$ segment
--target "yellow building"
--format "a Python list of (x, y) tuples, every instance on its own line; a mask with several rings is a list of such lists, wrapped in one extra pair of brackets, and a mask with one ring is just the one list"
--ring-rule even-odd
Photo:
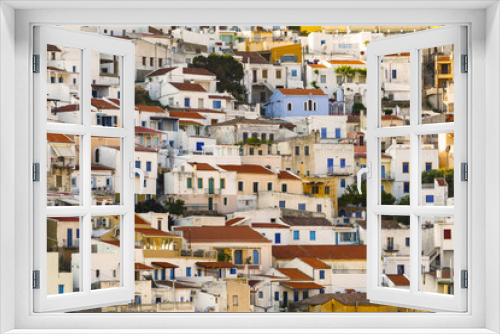
[(316, 197), (320, 197), (324, 198), (327, 197), (332, 200), (333, 209), (335, 215), (338, 215), (338, 203), (337, 192), (338, 176), (322, 177), (314, 177), (303, 175), (301, 175), (303, 183), (303, 188), (304, 194), (308, 194)]
[(271, 48), (270, 53), (271, 51), (271, 61), (274, 65), (278, 59), (283, 62), (287, 62), (302, 63), (302, 44), (297, 43), (294, 44), (279, 46)]
[(304, 312), (421, 312), (421, 311), (405, 308), (370, 303), (370, 302), (366, 297), (366, 293), (329, 293), (327, 294), (320, 294), (300, 301), (293, 304), (293, 307)]
[(250, 303), (250, 286), (246, 284), (239, 283), (234, 281), (226, 281), (227, 293), (227, 312), (251, 312)]

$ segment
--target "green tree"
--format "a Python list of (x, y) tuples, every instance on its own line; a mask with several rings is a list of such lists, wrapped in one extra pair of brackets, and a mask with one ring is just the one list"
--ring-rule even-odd
[(352, 109), (352, 113), (355, 114), (359, 114), (361, 110), (366, 110), (366, 107), (361, 103), (354, 103)]
[(187, 210), (186, 206), (184, 201), (179, 199), (175, 200), (173, 198), (169, 198), (165, 203), (166, 210), (171, 214), (177, 215), (178, 216), (182, 216), (186, 214)]
[[(356, 184), (352, 184), (346, 187), (343, 195), (338, 198), (338, 206), (340, 207), (349, 205), (353, 205), (357, 206), (361, 204), (361, 206), (366, 207), (366, 182), (362, 182), (361, 186), (362, 194), (359, 194)], [(396, 198), (393, 195), (382, 190), (381, 195), (382, 205), (392, 205), (396, 202)]]
[(342, 65), (335, 68), (335, 71), (337, 74), (341, 74), (343, 77), (342, 83), (345, 83), (347, 77), (351, 77), (355, 75), (356, 71), (354, 68), (348, 65)]
[(153, 199), (152, 199), (141, 202), (140, 202), (135, 205), (135, 212), (138, 213), (146, 213), (150, 212), (161, 213), (166, 213), (167, 209), (160, 203)]
[(230, 254), (223, 252), (218, 252), (217, 257), (217, 261), (220, 262), (231, 262), (232, 260), (232, 256)]
[(217, 84), (217, 91), (222, 92), (226, 91), (230, 93), (239, 100), (243, 100), (245, 92), (244, 86), (240, 82), (244, 76), (244, 70), (242, 64), (230, 55), (219, 55), (212, 53), (207, 57), (201, 56), (195, 57), (189, 66), (193, 68), (202, 68), (207, 70), (216, 75), (218, 81)]

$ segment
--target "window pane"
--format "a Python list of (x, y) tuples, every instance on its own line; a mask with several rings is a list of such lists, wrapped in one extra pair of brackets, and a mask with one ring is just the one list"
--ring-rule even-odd
[(409, 205), (410, 179), (410, 148), (409, 137), (380, 137), (381, 157), (380, 175), (381, 193), (381, 205)]
[(426, 135), (421, 137), (421, 178), (422, 182), (421, 197), (421, 205), (440, 206), (453, 206), (454, 190), (454, 133), (441, 133), (443, 134)]
[(50, 122), (80, 124), (81, 122), (80, 92), (81, 80), (80, 74), (81, 62), (81, 50), (77, 49), (53, 45), (47, 45), (47, 121)]
[(421, 274), (420, 291), (447, 294), (454, 294), (454, 285), (453, 281), (454, 269), (454, 221), (453, 217), (420, 217), (422, 246), (421, 253)]
[(381, 238), (381, 278), (380, 285), (384, 287), (403, 289), (410, 289), (410, 283), (410, 216), (381, 216), (380, 232)]
[(454, 106), (454, 82), (453, 78), (454, 68), (454, 50), (453, 45), (447, 45), (421, 50), (422, 82), (422, 99), (421, 108), (422, 124), (431, 123), (436, 123), (453, 122)]
[(121, 181), (121, 175), (122, 166), (120, 149), (121, 147), (121, 138), (97, 137), (91, 137), (91, 163), (91, 181), (92, 205), (120, 205)]
[(80, 241), (81, 221), (80, 217), (47, 217), (47, 294), (52, 295), (76, 292), (80, 290)]
[(410, 51), (401, 53), (388, 55), (381, 57), (381, 70), (380, 74), (381, 82), (381, 127), (388, 127), (409, 125), (410, 99)]
[(121, 286), (120, 279), (120, 216), (93, 216), (91, 221), (92, 227), (91, 252), (91, 289), (94, 290), (117, 287)]
[(95, 126), (117, 127), (120, 126), (120, 100), (121, 96), (120, 77), (121, 64), (120, 63), (121, 57), (96, 52), (92, 52), (91, 61), (92, 98), (91, 103), (91, 124)]
[(79, 158), (79, 140), (80, 136), (48, 133), (47, 136), (47, 206), (76, 206), (80, 205), (80, 187)]

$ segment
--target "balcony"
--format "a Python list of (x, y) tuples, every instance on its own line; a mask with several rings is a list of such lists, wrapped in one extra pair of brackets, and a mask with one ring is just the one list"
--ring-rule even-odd
[(214, 203), (213, 205), (203, 204), (196, 204), (186, 205), (187, 210), (190, 211), (217, 211), (217, 204)]
[(216, 251), (196, 250), (181, 250), (180, 255), (182, 257), (192, 257), (197, 258), (212, 259), (216, 259), (217, 257), (217, 253)]
[(207, 188), (209, 189), (204, 189), (204, 194), (207, 195), (220, 195), (221, 191), (221, 189), (217, 188)]
[(355, 269), (339, 268), (337, 269), (332, 269), (332, 274), (366, 274), (367, 270), (365, 269)]
[(352, 175), (353, 173), (352, 165), (333, 165), (335, 166), (331, 166), (327, 167), (327, 175), (334, 175), (343, 176)]

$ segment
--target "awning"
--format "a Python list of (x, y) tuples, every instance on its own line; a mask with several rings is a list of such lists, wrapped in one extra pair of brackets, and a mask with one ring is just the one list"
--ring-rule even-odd
[(75, 153), (74, 146), (72, 145), (52, 145), (52, 148), (55, 154), (59, 157), (75, 157)]

